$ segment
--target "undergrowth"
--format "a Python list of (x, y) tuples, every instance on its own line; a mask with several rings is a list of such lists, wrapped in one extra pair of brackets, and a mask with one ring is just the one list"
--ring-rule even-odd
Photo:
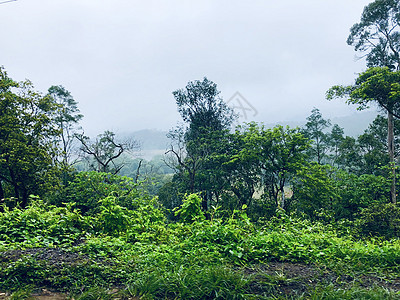
[[(108, 292), (112, 287), (124, 292), (117, 297), (137, 297), (145, 299), (260, 299), (272, 297), (284, 299), (294, 298), (309, 299), (399, 299), (398, 290), (377, 286), (371, 289), (361, 285), (363, 276), (369, 276), (389, 283), (400, 278), (400, 241), (396, 238), (389, 240), (382, 238), (359, 238), (339, 230), (333, 226), (290, 217), (282, 213), (260, 225), (254, 225), (247, 217), (245, 210), (236, 211), (228, 218), (215, 218), (208, 220), (203, 217), (197, 218), (191, 215), (182, 222), (166, 223), (162, 213), (151, 200), (139, 210), (132, 211), (118, 205), (114, 198), (109, 197), (99, 203), (98, 214), (83, 216), (72, 202), (64, 207), (49, 206), (37, 199), (26, 209), (5, 210), (0, 216), (0, 291), (23, 295), (26, 290), (45, 287), (73, 294), (76, 299), (107, 299), (114, 296)], [(312, 277), (309, 284), (300, 278), (288, 278), (283, 272), (267, 276), (260, 271), (245, 272), (246, 269), (261, 265), (267, 266), (273, 262), (306, 265), (330, 274), (320, 287)], [(343, 275), (353, 278), (344, 283), (328, 281)], [(58, 260), (51, 255), (51, 249), (63, 249)], [(103, 295), (96, 298), (90, 298), (92, 294)]]

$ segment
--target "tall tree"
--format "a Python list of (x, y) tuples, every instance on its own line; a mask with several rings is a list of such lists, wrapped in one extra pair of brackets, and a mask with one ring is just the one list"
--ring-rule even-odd
[(324, 119), (318, 108), (314, 108), (311, 115), (307, 118), (307, 122), (302, 132), (307, 137), (312, 140), (312, 147), (309, 149), (310, 157), (314, 160), (319, 164), (323, 163), (326, 158), (329, 147), (329, 134), (323, 131), (331, 126), (330, 120)]
[(347, 43), (355, 47), (355, 50), (361, 52), (366, 58), (368, 67), (388, 67), (393, 70), (399, 70), (400, 58), (399, 54), (400, 50), (400, 35), (399, 31), (400, 19), (400, 4), (398, 0), (376, 0), (364, 8), (360, 22), (353, 25), (348, 36)]
[(260, 169), (258, 153), (254, 147), (253, 138), (249, 131), (250, 125), (245, 125), (243, 126), (238, 126), (235, 132), (230, 135), (230, 142), (222, 145), (226, 150), (225, 158), (225, 162), (222, 163), (226, 184), (226, 189), (232, 192), (236, 197), (238, 201), (236, 207), (233, 209), (241, 208), (244, 204), (248, 206), (252, 205), (253, 196), (257, 189), (261, 184), (260, 179), (261, 169)]
[[(356, 51), (361, 52), (366, 58), (368, 67), (383, 67), (384, 73), (388, 74), (388, 70), (399, 70), (400, 66), (400, 34), (399, 30), (400, 20), (400, 4), (398, 0), (376, 0), (364, 8), (360, 22), (353, 25), (346, 43), (354, 46)], [(367, 93), (357, 99), (357, 103), (363, 102), (360, 107), (365, 107), (365, 103), (375, 100), (381, 107), (385, 109), (388, 115), (388, 150), (390, 159), (392, 166), (393, 180), (391, 194), (392, 203), (396, 202), (394, 157), (394, 128), (393, 121), (396, 108), (387, 96), (387, 93), (383, 96), (375, 94), (379, 98), (375, 99), (372, 98), (366, 99), (372, 95)], [(362, 77), (360, 74), (359, 80), (366, 79), (372, 75), (370, 82), (375, 79), (383, 83), (378, 77), (373, 78), (374, 73), (379, 73), (378, 69), (372, 69), (371, 73), (365, 72)]]
[(338, 161), (340, 152), (339, 153), (340, 146), (344, 140), (344, 129), (339, 126), (338, 124), (334, 124), (329, 135), (329, 142), (330, 150), (332, 154), (333, 158), (332, 157), (333, 165), (338, 165)]
[(189, 82), (185, 88), (174, 91), (173, 94), (180, 114), (184, 122), (188, 125), (187, 138), (194, 138), (201, 134), (201, 128), (212, 129), (210, 130), (217, 131), (227, 129), (230, 127), (235, 118), (234, 112), (222, 99), (215, 83), (209, 80), (205, 77), (202, 82), (198, 80)]
[(57, 122), (60, 129), (60, 137), (58, 142), (59, 146), (62, 150), (62, 163), (65, 165), (69, 165), (71, 156), (71, 150), (75, 132), (76, 131), (78, 122), (83, 118), (83, 115), (81, 114), (77, 103), (72, 96), (70, 92), (60, 85), (56, 86), (51, 86), (48, 90), (48, 95), (58, 104), (60, 108), (57, 113), (55, 120)]
[(180, 178), (180, 182), (186, 182), (187, 188), (190, 193), (195, 193), (195, 180), (197, 172), (200, 167), (200, 157), (195, 155), (191, 152), (188, 152), (185, 141), (185, 129), (182, 127), (178, 127), (169, 132), (167, 136), (169, 138), (173, 141), (171, 145), (169, 150), (167, 150), (165, 154), (169, 154), (172, 155), (165, 160), (165, 161), (168, 166), (175, 170), (175, 171)]
[(380, 166), (384, 166), (389, 163), (389, 159), (387, 147), (387, 121), (385, 117), (378, 115), (375, 119), (364, 132), (358, 138), (358, 143), (360, 150), (359, 152), (362, 156), (362, 165), (363, 163), (362, 172), (365, 174), (369, 174), (382, 175), (382, 170), (379, 169)]
[(68, 178), (68, 174), (70, 169), (73, 144), (75, 137), (76, 130), (78, 129), (78, 124), (83, 116), (80, 112), (76, 102), (69, 91), (62, 86), (51, 86), (48, 90), (48, 94), (59, 107), (59, 108), (55, 117), (55, 121), (60, 129), (60, 133), (55, 142), (56, 142), (57, 147), (61, 149), (61, 156), (59, 157), (61, 166), (62, 178), (64, 185), (67, 184)]
[(359, 174), (361, 169), (362, 161), (362, 157), (360, 151), (359, 146), (356, 139), (352, 137), (346, 136), (343, 140), (339, 145), (339, 155), (337, 159), (337, 162), (340, 167), (351, 173)]
[(395, 176), (394, 159), (395, 152), (394, 147), (394, 115), (400, 117), (397, 112), (400, 106), (400, 71), (393, 72), (387, 67), (374, 67), (376, 68), (371, 68), (359, 75), (354, 85), (348, 86), (335, 86), (328, 90), (327, 95), (328, 100), (335, 98), (347, 98), (347, 103), (358, 105), (358, 109), (366, 109), (371, 103), (376, 103), (381, 108), (387, 111), (388, 115), (388, 135), (387, 144), (390, 162), (392, 165), (392, 172), (393, 180), (391, 194), (391, 201), (396, 204)]
[(215, 163), (218, 156), (216, 154), (221, 150), (219, 140), (225, 139), (225, 134), (235, 119), (235, 115), (233, 111), (222, 99), (215, 83), (205, 78), (202, 81), (198, 80), (189, 82), (184, 89), (180, 89), (173, 92), (179, 112), (186, 125), (177, 135), (173, 131), (170, 135), (178, 146), (172, 146), (168, 152), (172, 154), (176, 159), (176, 164), (180, 166), (181, 176), (187, 174), (189, 178), (189, 191), (194, 192), (202, 192), (203, 201), (202, 206), (204, 210), (208, 209), (213, 198), (218, 197), (218, 192), (221, 188), (221, 176), (216, 176), (217, 172), (222, 171)]
[(32, 83), (28, 81), (18, 83), (9, 78), (5, 70), (0, 67), (0, 199), (7, 197), (15, 197), (23, 208), (26, 205), (30, 194), (41, 195), (57, 183), (57, 176), (58, 169), (52, 158), (58, 154), (53, 142), (60, 132), (54, 120), (58, 107), (50, 97), (42, 95), (34, 91)]
[[(276, 206), (280, 205), (282, 208), (286, 208), (284, 187), (292, 179), (298, 168), (306, 162), (306, 152), (310, 146), (310, 140), (303, 135), (298, 129), (285, 128), (281, 126), (277, 126), (271, 129), (260, 126), (254, 123), (250, 123), (248, 128), (244, 133), (246, 136), (246, 144), (242, 151), (242, 155), (247, 156), (254, 156), (257, 160), (261, 174), (260, 174), (265, 193), (269, 196), (269, 198), (275, 201)], [(282, 196), (279, 202), (279, 195)]]

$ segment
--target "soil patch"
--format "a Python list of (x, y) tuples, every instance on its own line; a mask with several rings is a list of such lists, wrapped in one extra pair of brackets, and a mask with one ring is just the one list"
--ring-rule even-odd
[(318, 268), (317, 266), (297, 263), (277, 262), (271, 262), (267, 264), (256, 265), (245, 269), (245, 274), (254, 276), (254, 281), (252, 284), (253, 291), (262, 294), (269, 290), (273, 289), (281, 294), (288, 295), (300, 295), (314, 289), (317, 285), (326, 284), (326, 285), (333, 284), (338, 288), (342, 288), (346, 289), (352, 286), (358, 286), (366, 288), (370, 288), (374, 286), (378, 286), (398, 292), (400, 292), (400, 279), (386, 280), (373, 275), (367, 274), (354, 277), (341, 274), (341, 276), (330, 270)]
[(72, 265), (84, 261), (88, 261), (90, 257), (74, 252), (70, 252), (60, 248), (32, 248), (34, 249), (18, 250), (11, 250), (0, 253), (0, 263), (16, 261), (21, 258), (29, 258), (33, 257), (37, 260), (46, 262), (46, 264), (53, 266), (64, 264)]
[[(369, 288), (373, 286), (379, 286), (392, 290), (396, 292), (400, 292), (400, 279), (386, 280), (382, 279), (377, 276), (369, 274), (363, 274), (359, 275), (355, 278), (347, 275), (340, 275), (330, 270), (313, 265), (297, 263), (279, 262), (271, 262), (267, 264), (254, 265), (236, 270), (252, 278), (250, 286), (251, 292), (257, 295), (267, 295), (272, 292), (284, 296), (294, 296), (303, 294), (312, 291), (317, 285), (332, 284), (339, 288), (348, 288), (354, 285)], [(85, 263), (90, 263), (93, 261), (86, 255), (80, 253), (68, 251), (60, 248), (35, 248), (37, 249), (15, 250), (11, 250), (0, 253), (0, 264), (4, 265), (18, 260), (22, 258), (33, 258), (48, 265), (56, 268), (68, 265), (73, 266)], [(56, 290), (52, 290), (51, 286), (41, 286), (33, 291), (31, 299), (48, 300), (53, 299), (55, 300), (68, 299), (67, 295)], [(8, 294), (0, 291), (0, 300), (9, 298)]]

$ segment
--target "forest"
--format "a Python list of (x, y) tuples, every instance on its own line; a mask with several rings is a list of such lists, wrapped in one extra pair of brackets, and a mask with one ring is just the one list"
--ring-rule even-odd
[(86, 136), (80, 125), (82, 118), (77, 101), (63, 85), (50, 87), (46, 93), (37, 92), (29, 80), (19, 82), (9, 77), (5, 68), (0, 67), (0, 299), (400, 299), (400, 208), (398, 204), (400, 139), (400, 3), (396, 0), (376, 0), (364, 8), (360, 21), (351, 28), (347, 43), (366, 58), (366, 70), (356, 76), (353, 84), (327, 87), (325, 102), (343, 100), (361, 110), (376, 106), (381, 112), (360, 136), (345, 136), (343, 128), (324, 118), (318, 107), (312, 110), (304, 126), (294, 128), (278, 125), (270, 128), (261, 123), (252, 122), (236, 125), (238, 114), (223, 101), (216, 84), (207, 78), (191, 81), (184, 87), (172, 92), (182, 122), (168, 133), (170, 144), (164, 155), (146, 161), (133, 155), (141, 148), (140, 141), (130, 138), (120, 138), (110, 130), (93, 137)]

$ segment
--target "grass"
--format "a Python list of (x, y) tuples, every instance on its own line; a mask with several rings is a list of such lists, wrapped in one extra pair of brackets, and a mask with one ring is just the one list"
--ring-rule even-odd
[[(151, 219), (151, 215), (134, 215), (126, 210), (113, 209), (111, 201), (107, 209), (108, 214), (129, 214), (129, 218), (113, 215), (109, 216), (103, 211), (100, 216), (82, 217), (78, 211), (48, 207), (38, 204), (23, 211), (6, 212), (0, 215), (0, 237), (3, 237), (0, 255), (0, 291), (6, 291), (16, 299), (29, 298), (30, 292), (44, 287), (69, 293), (74, 299), (124, 299), (129, 297), (139, 299), (399, 299), (400, 269), (400, 243), (398, 239), (386, 240), (374, 238), (360, 240), (348, 233), (339, 232), (331, 226), (283, 216), (271, 220), (259, 226), (250, 223), (244, 212), (239, 211), (229, 219), (196, 220), (191, 223), (179, 223), (167, 224), (159, 218)], [(113, 223), (123, 219), (124, 230), (114, 230)], [(102, 226), (105, 218), (110, 221), (105, 230)], [(57, 237), (56, 232), (61, 232), (63, 236)], [(22, 239), (21, 230), (27, 234)]]

